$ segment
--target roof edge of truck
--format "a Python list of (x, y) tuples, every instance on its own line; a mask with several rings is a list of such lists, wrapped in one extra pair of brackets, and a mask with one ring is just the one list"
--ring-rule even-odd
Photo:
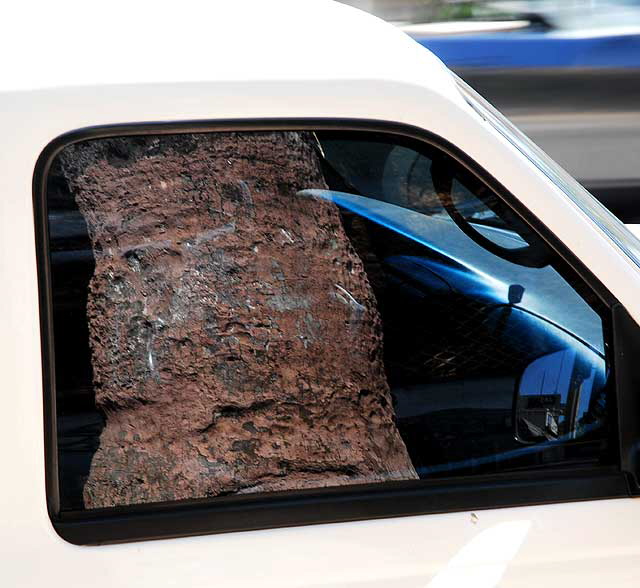
[(16, 92), (75, 86), (90, 86), (251, 80), (284, 81), (382, 79), (425, 86), (438, 93), (453, 97), (457, 92), (442, 62), (398, 29), (373, 16), (348, 6), (327, 0), (257, 2), (253, 0), (238, 0), (227, 6), (187, 0), (178, 5), (162, 2), (113, 0), (102, 12), (97, 23), (94, 9), (77, 0), (65, 0), (61, 3), (33, 6), (29, 3), (13, 3), (7, 11), (5, 22), (11, 23), (0, 41), (4, 56), (19, 55), (20, 59), (6, 59), (0, 82), (0, 92)]

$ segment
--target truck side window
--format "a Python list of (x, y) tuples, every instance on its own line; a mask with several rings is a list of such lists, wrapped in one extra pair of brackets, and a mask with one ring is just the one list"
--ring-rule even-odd
[(262, 131), (158, 135), (98, 139), (70, 144), (56, 157), (48, 179), (48, 196), (59, 477), (62, 510), (68, 511), (269, 492), (610, 463), (609, 351), (601, 304), (534, 231), (471, 171), (436, 147), (381, 133)]

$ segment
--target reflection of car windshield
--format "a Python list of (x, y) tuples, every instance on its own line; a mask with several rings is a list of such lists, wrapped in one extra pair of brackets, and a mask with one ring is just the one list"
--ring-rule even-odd
[[(345, 229), (352, 240), (369, 239), (371, 255), (375, 252), (375, 270), (370, 279), (384, 273), (384, 285), (376, 291), (385, 327), (385, 362), (399, 426), (419, 475), (427, 477), (488, 467), (499, 462), (518, 462), (554, 443), (581, 439), (600, 429), (603, 422), (598, 412), (606, 375), (600, 318), (552, 267), (534, 268), (517, 265), (490, 253), (464, 234), (446, 213), (430, 207), (428, 214), (365, 196), (329, 190), (303, 190), (297, 197), (320, 198), (335, 203), (345, 215)], [(529, 366), (545, 356), (567, 353), (591, 375), (591, 383), (574, 375), (568, 382), (563, 371), (556, 379), (559, 395), (550, 394), (548, 386), (532, 386), (535, 365), (521, 382)], [(502, 247), (518, 248), (526, 243), (516, 231), (478, 223), (473, 216), (482, 210), (466, 208), (476, 229)], [(368, 229), (358, 229), (359, 235), (351, 234), (354, 218), (366, 221)], [(519, 436), (515, 436), (511, 424), (514, 407)], [(539, 408), (546, 398), (553, 398), (553, 404)], [(469, 443), (473, 443), (473, 458), (469, 459)]]
[[(429, 248), (431, 252), (440, 254), (440, 260), (429, 260), (430, 265), (438, 265), (438, 272), (443, 275), (453, 290), (463, 293), (472, 293), (480, 299), (497, 303), (508, 303), (509, 286), (516, 284), (524, 288), (524, 296), (520, 306), (552, 323), (561, 325), (576, 337), (600, 352), (604, 353), (598, 315), (573, 289), (567, 288), (565, 280), (551, 267), (541, 268), (530, 268), (516, 265), (485, 251), (461, 232), (446, 214), (426, 215), (393, 204), (356, 195), (332, 191), (310, 190), (303, 193), (331, 200), (341, 207), (371, 220)], [(523, 242), (522, 238), (512, 231), (477, 225), (479, 230), (504, 247), (519, 247)]]

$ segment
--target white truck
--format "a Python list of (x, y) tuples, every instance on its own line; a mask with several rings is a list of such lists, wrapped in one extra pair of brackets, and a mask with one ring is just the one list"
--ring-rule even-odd
[(8, 142), (0, 154), (0, 306), (5, 334), (0, 345), (3, 409), (0, 415), (2, 586), (247, 586), (408, 587), (581, 585), (636, 586), (640, 570), (638, 441), (640, 437), (640, 243), (616, 218), (425, 49), (390, 25), (344, 5), (325, 1), (250, 3), (116, 3), (98, 9), (85, 3), (11, 6), (0, 42), (6, 59), (0, 86), (0, 119)]

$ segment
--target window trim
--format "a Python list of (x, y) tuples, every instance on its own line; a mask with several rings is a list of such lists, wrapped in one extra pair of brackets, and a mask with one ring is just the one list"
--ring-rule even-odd
[[(53, 159), (68, 145), (86, 140), (125, 136), (236, 131), (346, 131), (381, 133), (421, 142), (439, 149), (457, 161), (494, 191), (527, 224), (532, 228), (582, 282), (592, 290), (611, 314), (619, 303), (579, 259), (536, 217), (493, 177), (462, 151), (443, 138), (422, 129), (398, 123), (363, 120), (319, 119), (263, 119), (255, 120), (193, 121), (160, 123), (138, 123), (89, 127), (63, 134), (49, 143), (38, 157), (33, 178), (33, 189), (40, 312), (44, 409), (45, 473), (48, 514), (56, 531), (64, 540), (81, 545), (111, 543), (302, 525), (483, 509), (622, 497), (630, 496), (629, 476), (619, 468), (620, 458), (616, 456), (617, 465), (598, 467), (565, 467), (549, 470), (412, 481), (236, 496), (69, 512), (60, 511), (52, 299), (46, 190), (47, 179)], [(618, 430), (628, 431), (629, 427), (615, 424), (615, 437), (611, 441), (613, 448), (618, 445)], [(621, 356), (617, 348), (615, 358), (611, 352), (608, 359), (614, 363), (612, 373), (619, 375), (614, 359)], [(617, 397), (620, 388), (613, 376), (611, 386)], [(627, 455), (627, 447), (620, 445), (620, 455)], [(620, 443), (628, 443), (631, 436), (627, 433)], [(609, 331), (608, 340), (614, 340)]]

